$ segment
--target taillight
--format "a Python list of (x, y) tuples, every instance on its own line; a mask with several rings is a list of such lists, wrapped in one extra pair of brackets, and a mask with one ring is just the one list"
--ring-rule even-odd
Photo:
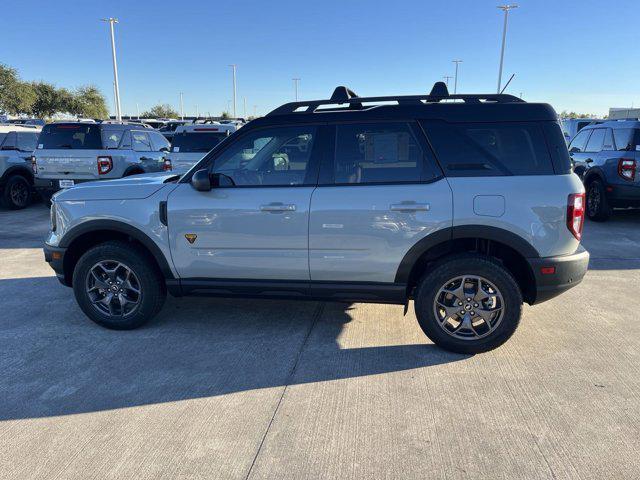
[(165, 157), (163, 164), (163, 171), (171, 171), (172, 169), (172, 163), (170, 159), (166, 158)]
[(31, 161), (31, 167), (34, 175), (37, 174), (37, 164), (36, 157), (32, 155), (30, 159)]
[(103, 175), (108, 173), (113, 169), (113, 164), (112, 157), (108, 156), (98, 156), (97, 159), (98, 174)]
[(619, 176), (626, 180), (633, 181), (635, 180), (636, 170), (636, 159), (631, 159), (621, 158), (618, 162), (618, 172)]
[(585, 196), (584, 192), (579, 194), (571, 194), (568, 196), (567, 217), (567, 227), (577, 240), (581, 239), (584, 222), (585, 211), (584, 208)]

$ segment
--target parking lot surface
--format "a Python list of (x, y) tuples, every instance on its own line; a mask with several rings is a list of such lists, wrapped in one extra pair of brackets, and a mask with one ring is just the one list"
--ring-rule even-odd
[(170, 298), (158, 318), (145, 328), (129, 332), (107, 331), (90, 322), (76, 305), (71, 290), (60, 285), (43, 259), (40, 245), (48, 227), (48, 210), (39, 204), (22, 211), (0, 211), (0, 479), (44, 478), (212, 478), (231, 479), (408, 478), (637, 479), (640, 471), (640, 287), (640, 212), (621, 212), (606, 224), (587, 223), (583, 242), (592, 255), (591, 268), (582, 285), (551, 301), (525, 310), (519, 330), (501, 349), (473, 357), (448, 353), (434, 347), (419, 329), (412, 308), (405, 317), (402, 306), (188, 298)]

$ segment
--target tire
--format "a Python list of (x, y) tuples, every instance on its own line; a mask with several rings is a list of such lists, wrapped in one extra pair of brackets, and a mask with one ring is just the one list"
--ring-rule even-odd
[(31, 185), (27, 179), (20, 175), (14, 175), (9, 178), (5, 184), (2, 196), (3, 204), (7, 207), (14, 210), (26, 208), (30, 202), (32, 193), (32, 189)]
[(124, 175), (123, 173), (123, 178), (126, 177), (146, 173), (142, 170), (133, 169), (129, 171), (125, 171)]
[(612, 213), (612, 210), (608, 202), (604, 185), (602, 181), (598, 179), (595, 179), (587, 185), (586, 206), (586, 213), (588, 218), (594, 221), (605, 221), (609, 219)]
[[(420, 326), (429, 339), (443, 349), (458, 353), (473, 354), (484, 352), (497, 348), (508, 340), (516, 330), (521, 318), (523, 298), (519, 286), (510, 272), (497, 261), (489, 257), (476, 254), (464, 254), (443, 260), (423, 276), (417, 287), (414, 298), (416, 316)], [(460, 284), (456, 280), (467, 277), (482, 277), (479, 279), (467, 278), (465, 294), (461, 301), (455, 301), (456, 296), (446, 291), (456, 291)], [(485, 295), (493, 290), (494, 295), (482, 300), (473, 300)], [(482, 285), (481, 291), (476, 289), (478, 297), (473, 296), (473, 286)], [(443, 302), (451, 310), (446, 311), (437, 300)]]
[[(111, 241), (93, 247), (83, 254), (76, 265), (73, 274), (73, 290), (79, 306), (90, 319), (104, 327), (116, 330), (128, 330), (137, 328), (151, 320), (161, 309), (166, 297), (166, 289), (163, 278), (153, 259), (142, 248), (123, 242)], [(130, 271), (128, 284), (124, 280), (126, 276), (126, 268)], [(108, 298), (112, 300), (109, 306), (106, 301)], [(120, 299), (119, 295), (123, 295), (124, 301)], [(114, 266), (120, 263), (120, 267)], [(110, 272), (114, 267), (115, 271)]]

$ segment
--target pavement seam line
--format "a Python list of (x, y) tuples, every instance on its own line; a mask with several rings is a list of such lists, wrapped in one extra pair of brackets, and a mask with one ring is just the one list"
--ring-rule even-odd
[(293, 366), (285, 382), (284, 387), (267, 427), (264, 433), (258, 448), (245, 478), (245, 480), (248, 480), (254, 467), (258, 457), (262, 449), (268, 434), (285, 395), (288, 387), (294, 375), (302, 355), (302, 353), (310, 337), (311, 333), (322, 314), (325, 307), (325, 303), (321, 302), (314, 313), (311, 324), (305, 336), (298, 352)]

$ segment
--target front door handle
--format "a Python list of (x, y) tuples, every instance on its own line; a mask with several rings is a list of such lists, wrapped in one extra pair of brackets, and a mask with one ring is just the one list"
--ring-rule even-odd
[(294, 204), (273, 203), (269, 204), (260, 206), (260, 210), (266, 212), (272, 212), (276, 213), (281, 212), (289, 212), (297, 210)]
[(402, 202), (402, 203), (390, 205), (389, 209), (392, 211), (406, 212), (425, 211), (430, 211), (430, 204), (424, 203), (406, 202)]

